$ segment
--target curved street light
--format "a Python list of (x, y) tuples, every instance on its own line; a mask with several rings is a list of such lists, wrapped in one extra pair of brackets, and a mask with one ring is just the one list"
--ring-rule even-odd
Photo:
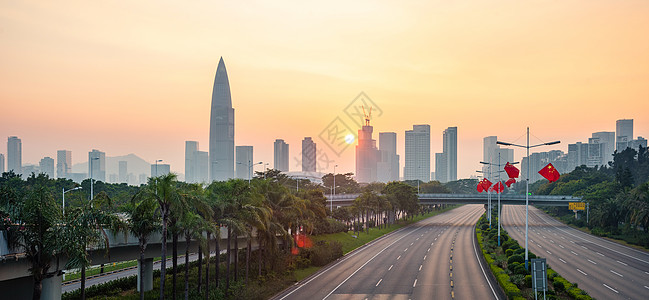
[(80, 186), (67, 190), (64, 189), (66, 188), (62, 188), (62, 214), (65, 215), (65, 194), (69, 192), (81, 189), (83, 188)]

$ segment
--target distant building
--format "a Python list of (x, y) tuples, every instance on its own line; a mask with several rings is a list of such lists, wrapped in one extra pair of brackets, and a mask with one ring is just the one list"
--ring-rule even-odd
[(15, 136), (8, 137), (7, 148), (7, 172), (12, 170), (18, 175), (22, 174), (22, 144), (21, 139)]
[(207, 151), (197, 151), (196, 156), (196, 162), (194, 178), (194, 182), (201, 183), (209, 183), (209, 156)]
[(435, 153), (435, 172), (431, 173), (435, 173), (435, 178), (430, 178), (436, 180), (442, 183), (444, 183), (448, 181), (448, 163), (446, 153)]
[(588, 164), (589, 148), (589, 144), (585, 144), (581, 142), (576, 142), (578, 143), (568, 145), (567, 164), (567, 171), (573, 171), (576, 167)]
[(111, 183), (118, 183), (118, 174), (109, 174), (108, 182)]
[(232, 103), (229, 81), (223, 58), (220, 58), (217, 69), (214, 81), (211, 105), (209, 148), (210, 181), (223, 181), (234, 177), (234, 164), (235, 160), (234, 153), (234, 111)]
[[(509, 148), (502, 148), (496, 144), (497, 136), (489, 136), (484, 138), (483, 139), (483, 162), (491, 163), (493, 167), (506, 164), (508, 162), (514, 162), (514, 150)], [(483, 174), (488, 174), (489, 168), (485, 163), (482, 167)], [(499, 161), (499, 154), (500, 156), (500, 164)], [(492, 168), (492, 173), (494, 170)]]
[(88, 175), (89, 177), (88, 173), (74, 173), (70, 172), (66, 178), (70, 179), (73, 181), (77, 183), (81, 183), (84, 180), (89, 178)]
[(637, 139), (633, 140), (629, 143), (628, 147), (635, 149), (637, 151), (638, 151), (640, 146), (644, 147), (642, 148), (647, 148), (647, 139), (645, 139), (642, 137), (638, 137)]
[(89, 164), (88, 162), (89, 173), (93, 180), (99, 181), (106, 182), (105, 152), (94, 149), (89, 153)]
[(405, 131), (405, 156), (404, 179), (407, 180), (420, 180), (424, 182), (430, 181), (430, 162), (431, 158), (430, 145), (430, 125), (413, 125), (413, 129)]
[(436, 153), (435, 158), (435, 169), (436, 177), (435, 179), (443, 183), (457, 180), (457, 127), (448, 127), (443, 133), (443, 153)]
[(601, 144), (600, 158), (599, 165), (608, 165), (608, 162), (613, 162), (613, 155), (615, 151), (616, 147), (616, 139), (615, 132), (595, 132), (589, 140), (589, 145), (592, 141), (592, 143), (596, 143)]
[(196, 141), (186, 141), (185, 148), (185, 182), (192, 183), (207, 183), (209, 180), (209, 156), (208, 152), (204, 151), (199, 151), (199, 143)]
[(393, 181), (399, 181), (399, 156), (396, 151), (397, 145), (397, 136), (395, 132), (381, 132), (379, 135), (379, 146), (380, 160), (377, 165), (377, 181), (386, 183)]
[(151, 164), (151, 177), (158, 177), (166, 175), (170, 173), (171, 173), (169, 164), (163, 164), (157, 163), (159, 164)]
[(560, 174), (564, 174), (568, 172), (567, 167), (567, 156), (563, 151), (557, 150), (551, 150), (553, 151), (534, 153), (530, 154), (529, 163), (527, 157), (523, 157), (521, 165), (521, 180), (527, 179), (528, 166), (530, 169), (530, 183), (533, 183), (544, 178), (537, 172), (545, 167), (548, 163), (552, 163), (554, 167), (558, 170)]
[(0, 152), (0, 175), (5, 172), (5, 158), (4, 154), (1, 154)]
[(616, 151), (620, 152), (627, 148), (629, 142), (633, 140), (633, 119), (622, 119), (616, 121)]
[(253, 157), (253, 146), (236, 146), (236, 177), (240, 179), (248, 179), (254, 177), (254, 172), (253, 168), (255, 163)]
[(26, 180), (27, 178), (33, 174), (38, 175), (40, 172), (39, 166), (30, 164), (25, 164), (27, 165), (22, 166), (22, 175), (21, 177)]
[(311, 137), (305, 137), (302, 141), (302, 172), (316, 172), (316, 164), (317, 160), (316, 151), (316, 144)]
[(67, 178), (69, 177), (69, 173), (71, 173), (72, 164), (71, 157), (71, 151), (65, 150), (58, 150), (57, 153), (57, 178)]
[(372, 139), (373, 127), (368, 124), (364, 126), (358, 131), (358, 143), (356, 147), (356, 161), (356, 172), (355, 176), (358, 183), (369, 183), (377, 181), (377, 165), (380, 159), (379, 152), (376, 146), (376, 141)]
[(55, 178), (54, 175), (55, 175), (54, 170), (54, 159), (50, 157), (45, 157), (40, 160), (39, 165), (40, 173), (42, 173), (49, 176), (49, 178)]
[(128, 165), (127, 161), (119, 161), (118, 164), (118, 177), (119, 183), (128, 183)]
[(276, 139), (274, 143), (274, 169), (284, 172), (289, 172), (289, 145), (282, 139)]
[(145, 174), (139, 174), (138, 179), (138, 183), (141, 184), (147, 184), (147, 175)]

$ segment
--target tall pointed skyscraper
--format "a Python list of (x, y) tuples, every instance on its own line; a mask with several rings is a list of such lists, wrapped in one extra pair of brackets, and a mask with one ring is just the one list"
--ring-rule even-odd
[(234, 177), (234, 110), (232, 105), (230, 88), (226, 68), (223, 60), (221, 56), (217, 69), (214, 82), (211, 109), (209, 149), (210, 180), (223, 181)]

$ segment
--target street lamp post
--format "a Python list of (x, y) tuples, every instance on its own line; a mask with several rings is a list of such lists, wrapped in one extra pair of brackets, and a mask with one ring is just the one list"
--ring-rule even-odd
[(529, 211), (529, 184), (530, 172), (529, 149), (532, 148), (547, 145), (554, 145), (560, 143), (560, 141), (556, 141), (529, 146), (529, 127), (527, 127), (527, 133), (526, 144), (525, 146), (516, 144), (499, 141), (496, 141), (496, 144), (506, 146), (512, 146), (524, 148), (526, 149), (527, 165), (526, 191), (526, 202), (525, 206), (526, 208), (525, 231), (525, 268), (528, 269), (528, 243)]
[[(505, 171), (500, 168), (504, 166), (501, 162), (501, 155), (499, 152), (498, 157), (498, 164), (494, 164), (486, 162), (481, 162), (479, 163), (489, 165), (490, 168), (493, 165), (497, 166), (498, 172), (497, 170), (498, 176), (498, 182), (502, 183), (501, 177), (501, 173)], [(500, 246), (500, 225), (501, 227), (500, 214), (501, 208), (500, 199), (501, 197), (500, 192), (497, 191), (498, 197), (498, 207), (497, 211), (498, 211), (497, 215), (498, 221), (498, 246)], [(509, 164), (518, 164), (518, 162), (513, 162)]]
[(90, 173), (91, 187), (90, 196), (90, 200), (92, 200), (94, 196), (94, 189), (93, 172), (93, 161), (99, 159), (99, 157), (94, 157), (90, 159)]
[[(332, 188), (333, 193), (332, 196), (334, 196), (335, 196), (335, 192), (336, 184), (335, 185), (336, 167), (339, 165), (334, 165), (333, 180), (333, 190)], [(332, 198), (330, 202), (330, 210), (332, 213), (333, 209), (333, 197)]]
[(72, 191), (82, 189), (82, 187), (80, 186), (78, 187), (77, 187), (70, 189), (66, 191), (65, 188), (62, 188), (62, 214), (65, 215), (65, 194)]

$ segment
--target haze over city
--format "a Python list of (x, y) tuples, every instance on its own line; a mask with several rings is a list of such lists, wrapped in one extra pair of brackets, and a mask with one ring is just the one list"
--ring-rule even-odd
[[(24, 163), (36, 164), (44, 156), (54, 157), (59, 149), (72, 150), (74, 163), (87, 162), (87, 152), (97, 148), (112, 157), (134, 153), (152, 163), (159, 158), (170, 164), (173, 172), (184, 173), (185, 140), (199, 141), (202, 150), (207, 152), (213, 79), (220, 57), (226, 61), (235, 116), (235, 145), (253, 145), (255, 161), (272, 162), (274, 139), (284, 139), (290, 146), (290, 170), (299, 170), (294, 158), (299, 156), (301, 139), (310, 135), (321, 148), (325, 145), (317, 136), (338, 116), (346, 120), (344, 109), (363, 91), (375, 104), (372, 124), (377, 140), (379, 131), (397, 132), (397, 151), (404, 166), (404, 132), (416, 124), (431, 125), (431, 169), (434, 169), (434, 152), (442, 152), (442, 131), (449, 127), (458, 127), (458, 178), (468, 178), (481, 166), (483, 137), (492, 136), (511, 142), (524, 143), (525, 128), (530, 125), (533, 143), (561, 140), (561, 144), (540, 150), (567, 150), (568, 143), (587, 142), (592, 132), (614, 131), (617, 119), (634, 119), (634, 135), (648, 137), (649, 79), (649, 3), (642, 1), (503, 3), (476, 1), (463, 3), (429, 2), (331, 2), (326, 6), (296, 2), (286, 3), (220, 3), (206, 2), (179, 3), (137, 2), (104, 3), (68, 2), (45, 3), (24, 1), (0, 4), (0, 96), (4, 113), (0, 121), (0, 137), (20, 136)], [(337, 163), (337, 172), (354, 172), (354, 152), (351, 146), (339, 156), (327, 152), (333, 162), (320, 171), (331, 172)], [(515, 149), (516, 161), (525, 153)], [(351, 125), (354, 133), (360, 126)]]

